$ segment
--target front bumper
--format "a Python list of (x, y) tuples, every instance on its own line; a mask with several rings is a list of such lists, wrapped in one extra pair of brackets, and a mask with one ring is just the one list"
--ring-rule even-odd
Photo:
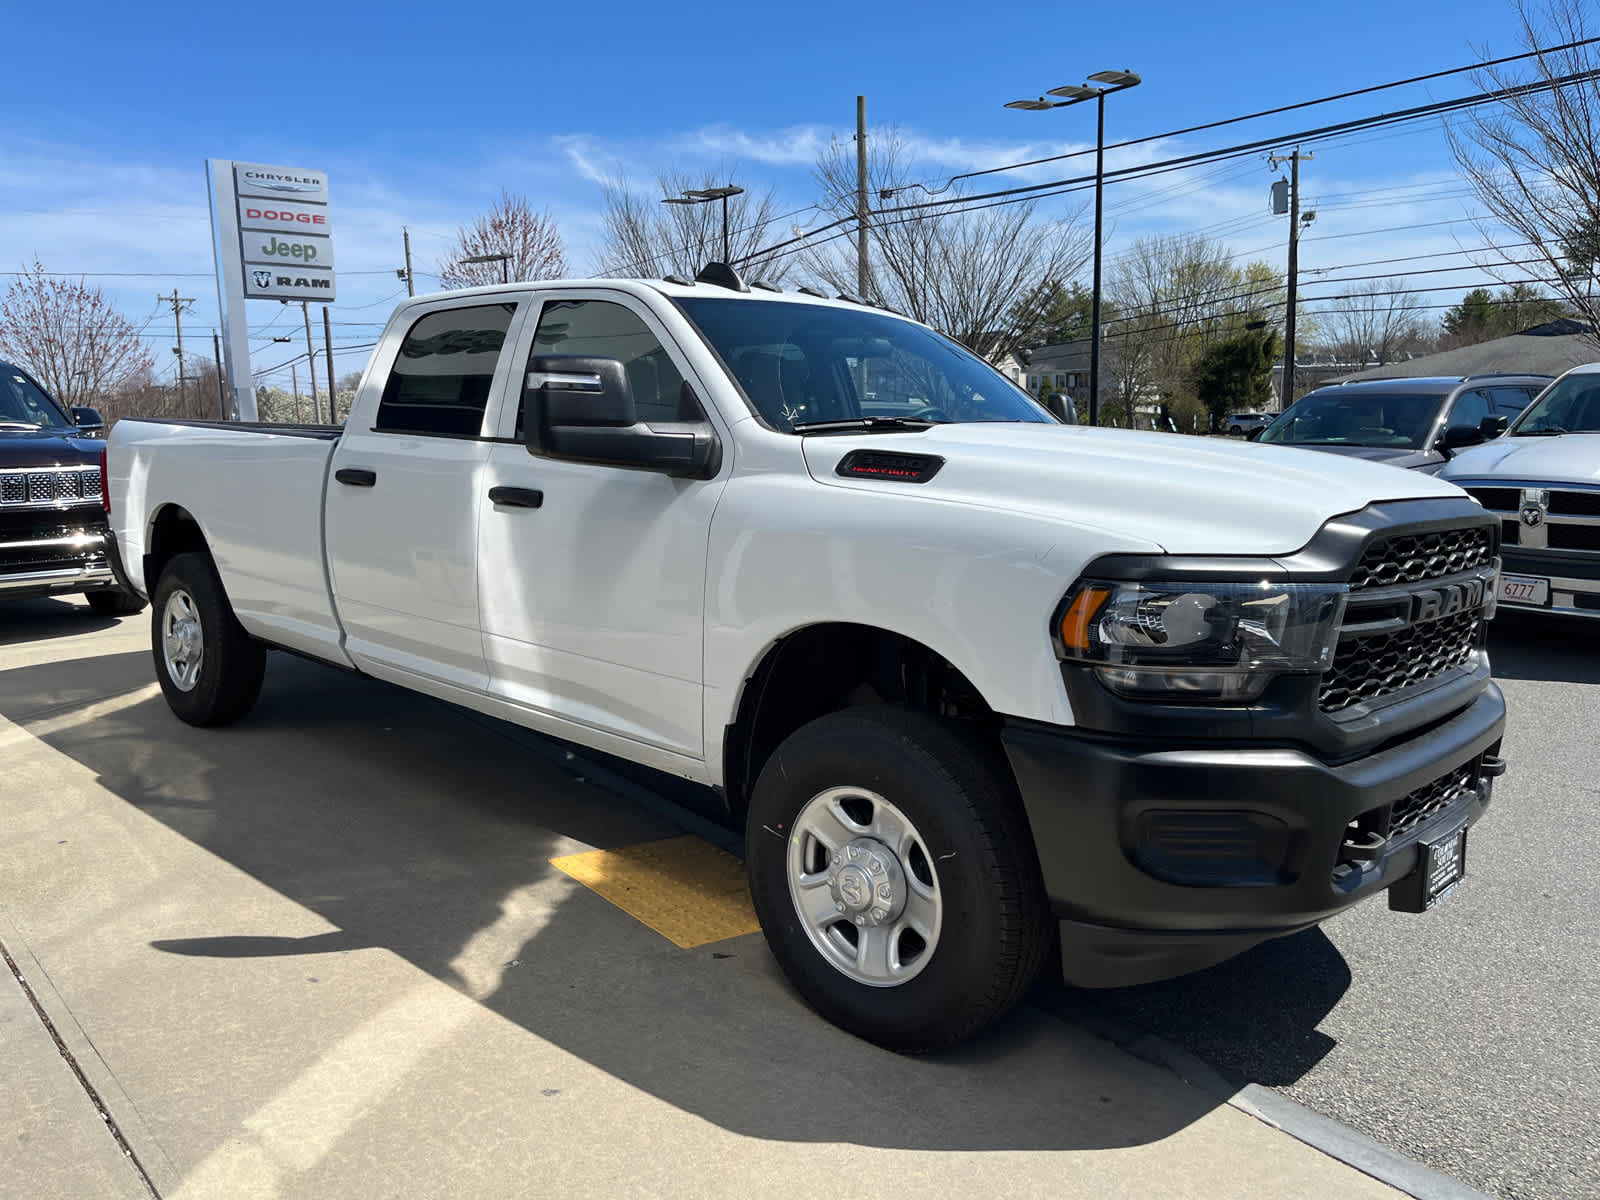
[(76, 530), (53, 533), (44, 537), (11, 535), (0, 539), (0, 598), (15, 598), (80, 592), (117, 586), (117, 579), (108, 557), (107, 534), (105, 530)]
[(1509, 545), (1502, 545), (1502, 576), (1510, 575), (1547, 580), (1548, 603), (1543, 605), (1528, 604), (1500, 595), (1499, 606), (1507, 610), (1534, 613), (1551, 613), (1600, 619), (1600, 555), (1555, 552)]
[(1264, 940), (1305, 929), (1407, 876), (1417, 864), (1419, 840), (1481, 817), (1490, 800), (1506, 712), (1500, 689), (1490, 682), (1475, 701), (1448, 719), (1385, 750), (1332, 766), (1297, 746), (1236, 743), (1230, 748), (1101, 736), (1018, 720), (1007, 725), (1002, 736), (1031, 825), (1048, 894), (1061, 927), (1064, 979), (1077, 986), (1112, 987), (1161, 979), (1209, 966)]

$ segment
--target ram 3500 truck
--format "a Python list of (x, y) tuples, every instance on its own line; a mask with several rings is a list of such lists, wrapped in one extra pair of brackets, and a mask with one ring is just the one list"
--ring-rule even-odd
[(397, 309), (371, 358), (343, 429), (123, 420), (111, 434), (109, 460), (112, 524), (130, 582), (152, 599), (154, 669), (176, 715), (199, 726), (242, 718), (258, 694), (268, 647), (283, 647), (710, 786), (744, 830), (752, 898), (773, 954), (800, 992), (831, 1020), (865, 1038), (902, 1051), (929, 1051), (968, 1036), (1018, 999), (1058, 940), (1068, 983), (1108, 987), (1176, 975), (1311, 925), (1381, 890), (1398, 909), (1423, 910), (1453, 888), (1465, 869), (1466, 830), (1489, 805), (1505, 716), (1483, 646), (1494, 602), (1499, 523), (1453, 485), (1383, 466), (1267, 446), (1064, 425), (984, 362), (921, 324), (858, 303), (751, 288), (725, 267), (698, 280), (523, 283), (413, 299)]

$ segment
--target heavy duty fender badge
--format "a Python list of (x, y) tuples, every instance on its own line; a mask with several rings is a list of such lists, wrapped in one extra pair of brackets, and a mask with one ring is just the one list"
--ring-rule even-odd
[(924, 483), (932, 479), (945, 462), (940, 456), (883, 451), (853, 450), (839, 462), (836, 473), (840, 477), (873, 478), (912, 483)]

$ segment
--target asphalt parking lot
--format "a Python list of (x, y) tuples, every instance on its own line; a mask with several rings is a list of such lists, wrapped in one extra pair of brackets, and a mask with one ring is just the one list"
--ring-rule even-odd
[[(0, 624), (0, 933), (38, 1002), (0, 1004), (0, 1046), (38, 1067), (0, 1101), (0, 1137), (23, 1154), (0, 1154), (0, 1195), (230, 1196), (767, 1194), (810, 1186), (821, 1173), (938, 1194), (996, 1191), (1017, 1195), (1386, 1195), (1390, 1190), (1048, 1012), (1052, 1003), (1027, 1005), (981, 1042), (934, 1060), (898, 1059), (837, 1032), (806, 1009), (780, 979), (757, 933), (683, 947), (616, 908), (549, 860), (670, 841), (683, 831), (655, 809), (625, 800), (481, 721), (395, 689), (275, 654), (260, 708), (230, 731), (194, 731), (172, 718), (151, 679), (145, 615), (117, 623), (61, 601), (12, 604)], [(1516, 766), (1472, 842), (1469, 885), (1421, 919), (1367, 906), (1326, 927), (1175, 984), (1094, 995), (1094, 1005), (1476, 1187), (1512, 1197), (1593, 1195), (1597, 1014), (1593, 884), (1580, 870), (1595, 789), (1590, 749), (1600, 662), (1534, 630), (1496, 647), (1515, 715), (1508, 747)], [(130, 1172), (86, 1092), (91, 1089), (144, 1173)], [(84, 1077), (73, 1080), (39, 1024), (45, 1018)]]
[(985, 1039), (937, 1060), (897, 1058), (842, 1034), (813, 1015), (783, 984), (757, 933), (684, 949), (553, 866), (549, 860), (674, 839), (682, 830), (471, 718), (425, 698), (275, 654), (260, 706), (229, 731), (196, 731), (175, 721), (151, 680), (145, 617), (101, 621), (80, 606), (44, 600), (8, 608), (0, 628), (0, 934), (9, 961), (0, 977), (0, 1044), (9, 1077), (0, 1094), (0, 1196), (63, 1197), (721, 1196), (797, 1194), (824, 1178), (902, 1193), (1040, 1196), (1390, 1196), (1390, 1188), (1036, 1007), (1023, 1007)]

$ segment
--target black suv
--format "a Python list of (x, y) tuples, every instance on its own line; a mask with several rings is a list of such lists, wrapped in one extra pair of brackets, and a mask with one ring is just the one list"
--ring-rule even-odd
[(0, 598), (82, 592), (96, 613), (124, 616), (139, 611), (144, 601), (118, 585), (107, 557), (107, 526), (102, 493), (102, 420), (94, 408), (74, 408), (70, 415), (25, 371), (0, 360)]
[(1401, 467), (1437, 473), (1454, 450), (1496, 437), (1553, 379), (1544, 375), (1485, 374), (1476, 376), (1371, 380), (1327, 386), (1307, 394), (1270, 424), (1256, 440), (1382, 461)]

